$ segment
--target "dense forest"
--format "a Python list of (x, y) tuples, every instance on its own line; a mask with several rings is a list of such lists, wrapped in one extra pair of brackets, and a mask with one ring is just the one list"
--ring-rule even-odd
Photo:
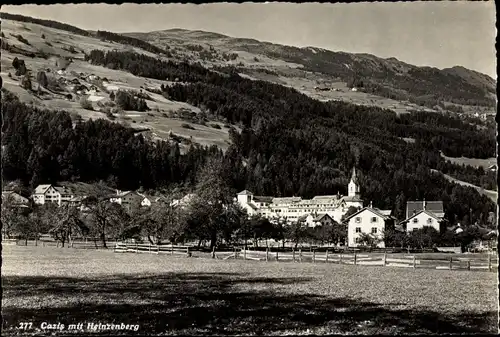
[(128, 45), (137, 47), (155, 54), (163, 54), (169, 57), (171, 56), (170, 52), (166, 50), (153, 45), (145, 41), (135, 38), (123, 35), (105, 31), (98, 30), (96, 36), (102, 40), (115, 42)]
[(150, 143), (144, 140), (143, 136), (134, 134), (134, 130), (101, 119), (78, 122), (74, 126), (69, 114), (65, 112), (56, 112), (41, 110), (22, 104), (9, 92), (2, 90), (2, 107), (4, 123), (2, 133), (2, 169), (3, 178), (10, 181), (19, 179), (33, 187), (41, 183), (53, 183), (66, 180), (77, 180), (86, 182), (105, 181), (110, 185), (124, 189), (135, 189), (139, 187), (152, 188), (181, 182), (192, 183), (199, 168), (208, 156), (222, 155), (216, 147), (206, 148), (193, 145), (186, 154), (181, 155), (178, 144), (163, 142)]
[(90, 32), (86, 31), (74, 26), (67, 24), (50, 20), (41, 19), (20, 15), (1, 12), (0, 17), (2, 19), (13, 20), (21, 22), (25, 22), (32, 23), (48, 27), (66, 31), (80, 35), (86, 36), (90, 36), (91, 34)]

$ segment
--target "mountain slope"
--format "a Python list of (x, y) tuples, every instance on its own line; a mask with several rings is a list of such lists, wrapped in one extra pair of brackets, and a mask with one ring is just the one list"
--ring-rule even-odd
[(394, 58), (383, 59), (369, 54), (357, 54), (331, 51), (313, 47), (300, 48), (259, 41), (251, 39), (235, 38), (214, 33), (199, 31), (190, 31), (178, 29), (145, 33), (130, 33), (126, 35), (144, 39), (156, 44), (172, 46), (176, 49), (183, 50), (188, 44), (207, 45), (213, 48), (231, 52), (248, 52), (258, 57), (259, 55), (293, 64), (295, 67), (300, 64), (300, 69), (310, 72), (318, 72), (340, 80), (347, 83), (349, 87), (354, 86), (365, 92), (426, 105), (432, 108), (440, 102), (449, 102), (459, 104), (493, 107), (495, 104), (496, 84), (494, 80), (488, 76), (462, 67), (455, 67), (441, 70), (430, 67), (419, 67), (402, 62)]

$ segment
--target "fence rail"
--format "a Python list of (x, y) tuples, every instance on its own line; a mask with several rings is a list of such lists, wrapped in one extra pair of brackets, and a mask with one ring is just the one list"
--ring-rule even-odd
[(177, 255), (184, 255), (190, 257), (192, 253), (189, 246), (182, 246), (170, 244), (159, 245), (151, 244), (124, 243), (116, 243), (114, 248), (114, 252), (119, 253), (125, 253), (129, 252), (134, 253), (164, 254)]
[(441, 258), (429, 257), (414, 255), (398, 256), (394, 257), (386, 253), (381, 254), (353, 253), (351, 254), (323, 252), (295, 250), (291, 252), (269, 251), (271, 250), (262, 251), (239, 249), (234, 249), (234, 252), (212, 251), (212, 258), (224, 260), (231, 259), (239, 259), (257, 261), (298, 262), (323, 263), (332, 263), (352, 265), (365, 265), (394, 267), (443, 269), (454, 270), (487, 270), (491, 271), (495, 268), (497, 268), (498, 256), (489, 254), (487, 259), (458, 257)]

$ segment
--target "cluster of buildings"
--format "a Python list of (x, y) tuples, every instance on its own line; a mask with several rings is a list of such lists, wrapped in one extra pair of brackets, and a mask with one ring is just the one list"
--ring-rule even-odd
[[(77, 193), (72, 189), (65, 186), (58, 186), (50, 184), (43, 184), (36, 187), (31, 196), (31, 199), (34, 204), (41, 205), (52, 203), (58, 206), (67, 205), (77, 207), (84, 212), (86, 209), (83, 201), (88, 197), (83, 193)], [(165, 196), (151, 196), (135, 191), (123, 191), (117, 190), (109, 195), (109, 201), (115, 203), (120, 204), (125, 210), (129, 211), (141, 207), (149, 207), (154, 203), (163, 202), (168, 203), (172, 206), (185, 206), (191, 199), (193, 195), (189, 194), (182, 198), (169, 201)], [(5, 201), (8, 197), (13, 205), (19, 207), (28, 207), (30, 200), (13, 191), (2, 191), (2, 199)]]
[[(238, 193), (234, 201), (247, 211), (249, 216), (259, 215), (272, 221), (282, 221), (286, 223), (302, 221), (311, 227), (328, 224), (342, 227), (347, 230), (347, 245), (352, 248), (364, 244), (363, 239), (364, 234), (370, 234), (376, 241), (378, 247), (386, 247), (382, 237), (385, 230), (392, 229), (407, 232), (429, 226), (440, 232), (446, 228), (442, 201), (407, 201), (405, 219), (400, 221), (393, 216), (391, 210), (383, 210), (373, 207), (372, 203), (364, 208), (360, 193), (360, 185), (354, 168), (348, 186), (348, 196), (332, 195), (317, 196), (310, 199), (303, 199), (299, 197), (283, 197), (257, 196), (247, 190)], [(40, 205), (51, 203), (58, 205), (68, 205), (79, 207), (82, 212), (86, 210), (84, 201), (87, 196), (81, 193), (76, 193), (68, 187), (45, 184), (37, 186), (31, 196), (32, 203)], [(168, 200), (163, 196), (152, 196), (134, 191), (110, 191), (108, 202), (118, 203), (125, 209), (129, 211), (139, 207), (148, 207), (155, 203), (162, 202), (174, 207), (186, 207), (195, 195), (190, 193), (180, 199)], [(28, 207), (30, 200), (12, 191), (3, 191), (1, 199), (10, 198), (12, 204), (17, 207)]]
[[(362, 244), (361, 240), (362, 234), (370, 234), (377, 239), (379, 247), (384, 247), (383, 232), (390, 228), (405, 231), (410, 231), (428, 226), (433, 227), (438, 231), (442, 230), (445, 221), (443, 203), (442, 201), (408, 201), (405, 220), (399, 222), (392, 214), (392, 210), (381, 210), (372, 206), (364, 207), (360, 194), (360, 187), (355, 168), (354, 167), (348, 187), (348, 196), (335, 195), (317, 196), (310, 199), (303, 199), (299, 197), (289, 197), (279, 198), (267, 196), (256, 196), (246, 190), (237, 194), (237, 201), (247, 212), (250, 216), (259, 215), (272, 221), (279, 220), (292, 222), (303, 221), (309, 226), (313, 227), (318, 225), (333, 224), (347, 227), (347, 243), (349, 247), (355, 247)], [(357, 208), (356, 212), (344, 218), (350, 207)]]

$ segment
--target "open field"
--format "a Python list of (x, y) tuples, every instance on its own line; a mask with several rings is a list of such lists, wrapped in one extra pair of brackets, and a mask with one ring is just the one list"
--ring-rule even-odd
[[(317, 264), (269, 263), (233, 260), (225, 261), (143, 254), (116, 254), (111, 251), (77, 250), (65, 248), (4, 246), (2, 276), (3, 284), (2, 312), (4, 335), (27, 335), (38, 331), (17, 331), (20, 322), (32, 323), (32, 328), (39, 328), (42, 322), (68, 324), (84, 322), (126, 324), (140, 324), (139, 332), (117, 331), (121, 334), (201, 334), (246, 335), (269, 334), (273, 335), (350, 333), (365, 334), (387, 333), (391, 334), (412, 333), (452, 333), (497, 332), (497, 279), (495, 273), (436, 270), (413, 270), (393, 268)], [(60, 334), (72, 334), (63, 329)]]
[(459, 157), (461, 158), (448, 157), (441, 153), (441, 156), (446, 160), (448, 160), (455, 164), (462, 165), (469, 165), (475, 167), (482, 167), (485, 169), (492, 165), (496, 164), (498, 159), (494, 158), (480, 159), (473, 158)]
[[(73, 57), (74, 59), (64, 74), (56, 74), (55, 58), (26, 57), (6, 50), (2, 50), (1, 64), (1, 74), (4, 87), (18, 96), (22, 102), (49, 109), (62, 109), (74, 114), (80, 115), (84, 120), (89, 119), (108, 118), (104, 113), (99, 112), (96, 104), (98, 100), (109, 101), (109, 93), (118, 89), (138, 91), (143, 87), (159, 89), (162, 84), (167, 85), (171, 82), (146, 78), (133, 75), (129, 72), (93, 65), (83, 60), (84, 52), (88, 52), (93, 49), (108, 50), (131, 50), (151, 56), (155, 56), (148, 52), (137, 48), (110, 42), (106, 42), (94, 37), (86, 37), (30, 23), (22, 23), (10, 20), (3, 20), (1, 29), (7, 43), (30, 52), (43, 51), (49, 54)], [(208, 146), (215, 145), (224, 150), (229, 146), (229, 134), (227, 128), (216, 129), (209, 126), (196, 125), (194, 130), (181, 127), (185, 122), (179, 119), (169, 118), (168, 114), (182, 109), (197, 113), (201, 110), (184, 102), (171, 101), (160, 95), (148, 92), (152, 99), (146, 101), (148, 106), (151, 110), (147, 112), (128, 111), (124, 114), (129, 124), (134, 127), (150, 128), (154, 139), (169, 139), (169, 131), (188, 139), (192, 138), (193, 142)], [(47, 76), (59, 81), (62, 77), (67, 80), (75, 78), (74, 74), (95, 75), (109, 80), (109, 85), (105, 85), (107, 91), (100, 91), (94, 95), (78, 95), (71, 90), (71, 86), (62, 85), (64, 93), (73, 95), (72, 99), (67, 99), (60, 95), (45, 95), (43, 100), (20, 86), (21, 77), (14, 76), (15, 70), (12, 63), (15, 57), (23, 59), (27, 67), (32, 72), (32, 88), (37, 89), (36, 75), (39, 71), (51, 69)], [(80, 97), (85, 97), (93, 102), (94, 111), (83, 109), (80, 104)], [(27, 39), (30, 45), (24, 44), (14, 37), (17, 33)], [(75, 55), (64, 50), (72, 46), (78, 51)], [(89, 87), (91, 84), (81, 78), (79, 82)], [(188, 147), (184, 144), (180, 144), (183, 149)]]
[[(478, 186), (459, 180), (452, 177), (450, 175), (444, 174), (440, 172), (446, 179), (452, 182), (465, 186), (471, 187), (475, 189), (481, 194), (483, 194), (490, 198), (492, 201), (496, 202), (498, 198), (498, 192), (496, 191), (490, 190), (486, 190)], [(434, 172), (439, 172), (439, 171), (432, 169), (430, 170)]]

